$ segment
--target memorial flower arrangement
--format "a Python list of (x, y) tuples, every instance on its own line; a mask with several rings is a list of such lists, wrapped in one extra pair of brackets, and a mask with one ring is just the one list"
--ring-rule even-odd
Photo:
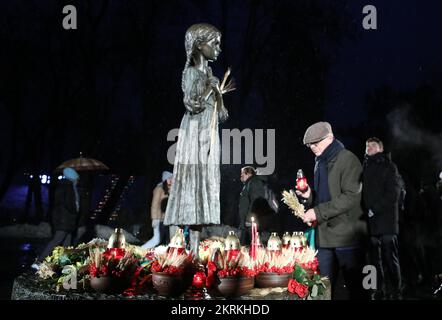
[(192, 262), (192, 255), (188, 254), (185, 250), (171, 250), (171, 248), (164, 247), (160, 246), (155, 250), (154, 255), (154, 260), (151, 266), (151, 272), (162, 272), (172, 274), (180, 274), (186, 271), (187, 268), (191, 266)]
[(72, 273), (76, 273), (78, 283), (77, 288), (82, 291), (88, 290), (90, 281), (93, 278), (109, 277), (120, 281), (123, 285), (121, 292), (123, 295), (130, 296), (139, 295), (144, 293), (150, 288), (152, 277), (152, 271), (158, 270), (158, 264), (162, 265), (165, 272), (175, 273), (182, 271), (184, 256), (187, 258), (187, 254), (177, 256), (171, 255), (161, 255), (161, 248), (157, 248), (158, 255), (152, 250), (145, 250), (137, 246), (126, 244), (125, 248), (106, 248), (108, 243), (107, 241), (100, 239), (95, 239), (86, 244), (81, 244), (75, 248), (56, 247), (51, 254), (40, 264), (37, 273), (44, 286), (51, 290), (58, 291), (63, 290), (63, 283)]
[(108, 248), (103, 251), (98, 248), (90, 249), (89, 272), (91, 280), (91, 287), (98, 291), (102, 290), (99, 283), (97, 288), (97, 280), (104, 277), (112, 279), (112, 290), (118, 293), (122, 293), (126, 296), (132, 296), (145, 293), (149, 289), (151, 282), (151, 266), (154, 261), (154, 257), (152, 253), (148, 252), (144, 254), (145, 250), (129, 246), (125, 248)]
[(216, 274), (220, 278), (228, 277), (232, 276), (253, 277), (256, 273), (255, 268), (255, 264), (254, 260), (250, 257), (249, 251), (246, 247), (242, 247), (238, 254), (233, 255), (229, 254), (229, 250), (223, 251), (219, 250), (215, 250), (214, 254), (209, 260), (207, 264), (208, 274), (208, 279), (210, 283), (210, 277)]
[(55, 247), (50, 256), (46, 257), (44, 261), (38, 265), (37, 275), (43, 280), (42, 284), (53, 290), (58, 291), (63, 290), (63, 283), (70, 278), (74, 272), (77, 279), (77, 290), (86, 290), (91, 277), (96, 277), (109, 276), (120, 277), (124, 275), (128, 280), (130, 291), (137, 294), (144, 290), (150, 279), (150, 268), (153, 258), (149, 256), (147, 251), (135, 246), (128, 244), (125, 249), (118, 248), (106, 249), (108, 241), (101, 239), (93, 239), (91, 242), (79, 244), (76, 248), (70, 247), (65, 248), (61, 246)]
[(285, 273), (289, 273), (293, 272), (295, 263), (295, 255), (296, 253), (292, 250), (283, 250), (280, 252), (270, 252), (263, 248), (257, 248), (256, 269), (257, 273), (261, 272), (278, 273), (280, 274)]
[(50, 256), (41, 263), (37, 273), (45, 285), (56, 291), (63, 290), (63, 283), (72, 272), (77, 272), (78, 290), (88, 290), (88, 283), (92, 278), (109, 277), (113, 279), (121, 279), (123, 283), (120, 293), (127, 296), (132, 296), (146, 293), (152, 283), (152, 273), (161, 272), (173, 275), (184, 275), (194, 287), (199, 289), (213, 287), (228, 277), (248, 278), (253, 277), (261, 272), (282, 273), (290, 274), (287, 290), (301, 299), (310, 299), (323, 294), (326, 288), (324, 282), (325, 278), (321, 278), (318, 272), (318, 261), (316, 257), (316, 251), (308, 247), (297, 250), (289, 248), (274, 252), (263, 247), (257, 247), (254, 259), (250, 254), (249, 248), (242, 246), (232, 247), (217, 238), (204, 241), (200, 245), (199, 256), (200, 260), (192, 261), (192, 256), (185, 251), (163, 246), (148, 251), (135, 246), (127, 245), (123, 248), (106, 248), (106, 241), (95, 241), (72, 248), (56, 247)]
[(106, 249), (103, 253), (100, 248), (94, 248), (89, 250), (89, 273), (91, 277), (113, 277), (117, 278), (130, 277), (130, 275), (134, 273), (138, 263), (138, 259), (132, 251), (119, 248), (114, 248)]
[(253, 286), (255, 273), (254, 262), (249, 253), (249, 248), (237, 246), (237, 242), (234, 246), (230, 245), (226, 238), (226, 250), (222, 251), (220, 249), (216, 249), (210, 257), (206, 265), (205, 286), (208, 290), (210, 292), (216, 295), (222, 295), (226, 297), (235, 296), (240, 296), (247, 293)]
[(318, 271), (318, 261), (316, 255), (317, 252), (308, 247), (303, 250), (294, 252), (295, 263), (293, 273), (292, 271), (288, 286), (288, 291), (296, 295), (302, 299), (311, 299), (324, 294), (326, 287), (324, 281), (326, 277), (321, 277)]
[(43, 262), (38, 265), (37, 275), (42, 279), (43, 279), (48, 286), (54, 288), (56, 292), (62, 290), (62, 285), (66, 278), (70, 273), (75, 272), (77, 276), (77, 282), (81, 285), (77, 286), (84, 289), (86, 284), (87, 272), (87, 267), (86, 263), (88, 256), (87, 251), (82, 248), (76, 248), (70, 247), (66, 248), (59, 246), (54, 248), (50, 256), (46, 257)]
[(107, 241), (100, 239), (94, 239), (88, 243), (83, 243), (74, 248), (72, 247), (66, 247), (58, 246), (54, 248), (50, 256), (46, 257), (42, 263), (38, 264), (38, 269), (37, 273), (41, 279), (57, 278), (62, 276), (62, 269), (66, 266), (74, 266), (79, 274), (87, 273), (89, 253), (88, 255), (89, 248), (105, 248), (107, 244)]
[(155, 259), (153, 252), (148, 252), (143, 256), (139, 257), (135, 251), (134, 255), (138, 257), (136, 268), (131, 276), (130, 285), (123, 293), (126, 296), (133, 296), (142, 294), (146, 292), (149, 288), (151, 281), (151, 267)]

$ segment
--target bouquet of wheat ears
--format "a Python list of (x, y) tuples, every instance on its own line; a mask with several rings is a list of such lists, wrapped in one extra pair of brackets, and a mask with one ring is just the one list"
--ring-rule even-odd
[(305, 209), (304, 205), (299, 202), (298, 198), (292, 189), (288, 191), (284, 190), (282, 193), (283, 198), (282, 199), (282, 200), (291, 210), (293, 214), (297, 217), (301, 219), (303, 219), (305, 215)]

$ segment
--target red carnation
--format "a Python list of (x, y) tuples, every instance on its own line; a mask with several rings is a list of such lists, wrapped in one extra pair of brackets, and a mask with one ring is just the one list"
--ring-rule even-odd
[(161, 272), (162, 270), (162, 268), (158, 261), (154, 261), (152, 264), (151, 269), (152, 272)]

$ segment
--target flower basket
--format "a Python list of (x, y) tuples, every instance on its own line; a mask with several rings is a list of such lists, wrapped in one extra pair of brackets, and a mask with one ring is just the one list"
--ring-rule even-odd
[(184, 282), (182, 274), (175, 273), (157, 272), (152, 272), (152, 282), (154, 287), (157, 291), (159, 295), (170, 297), (174, 297), (178, 296), (183, 293), (186, 288), (185, 281)]
[(214, 285), (215, 290), (225, 297), (237, 297), (241, 296), (245, 294), (254, 287), (254, 277), (232, 276), (227, 276), (219, 279), (218, 283)]
[(263, 272), (261, 272), (255, 277), (256, 284), (257, 287), (262, 288), (287, 287), (289, 280), (291, 274), (289, 273), (264, 272)]

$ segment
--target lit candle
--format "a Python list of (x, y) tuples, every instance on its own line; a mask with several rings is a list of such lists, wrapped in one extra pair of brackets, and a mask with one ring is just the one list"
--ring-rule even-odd
[(254, 217), (251, 217), (251, 225), (252, 223), (251, 231), (252, 235), (251, 248), (251, 254), (252, 258), (255, 258), (255, 235), (256, 237), (255, 228)]
[(305, 177), (302, 169), (299, 169), (297, 173), (296, 185), (296, 189), (297, 189), (302, 192), (303, 192), (307, 191), (308, 187), (308, 185), (306, 177)]

